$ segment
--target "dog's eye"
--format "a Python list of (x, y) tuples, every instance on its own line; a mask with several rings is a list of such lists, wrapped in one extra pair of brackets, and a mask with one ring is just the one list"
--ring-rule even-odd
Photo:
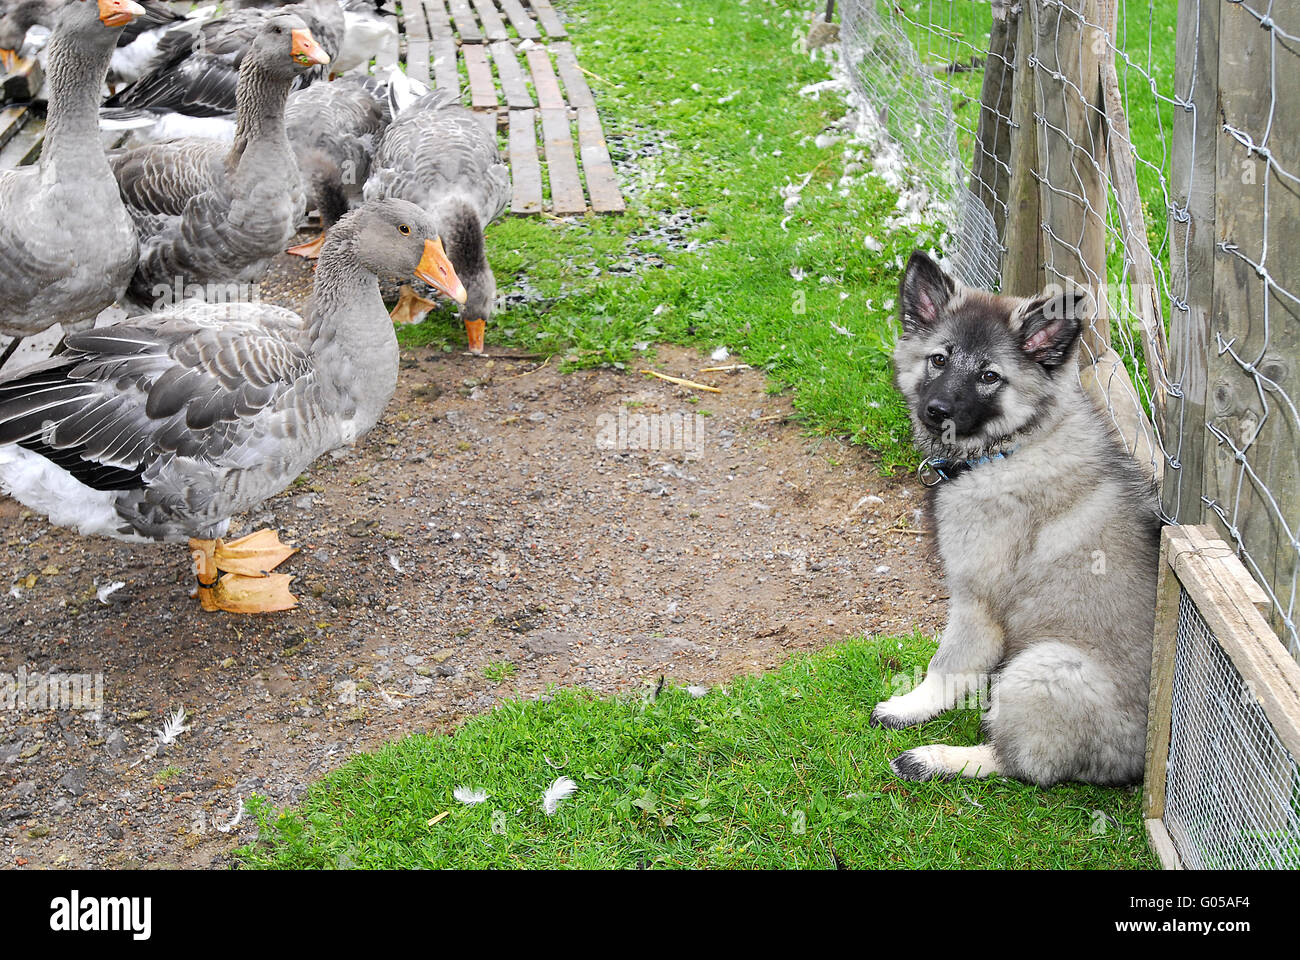
[(945, 355), (938, 353), (936, 353), (929, 358), (931, 365), (936, 368), (943, 368), (946, 364), (947, 359)]
[(1000, 382), (1001, 378), (999, 374), (991, 370), (985, 370), (980, 377), (980, 382), (987, 385), (991, 385)]

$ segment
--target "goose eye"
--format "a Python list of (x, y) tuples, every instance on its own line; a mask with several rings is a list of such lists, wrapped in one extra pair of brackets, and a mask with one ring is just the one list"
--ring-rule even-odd
[(400, 233), (404, 236), (409, 236), (411, 231), (409, 225), (403, 223), (398, 228)]
[(931, 365), (936, 368), (943, 368), (946, 364), (946, 356), (942, 354), (936, 353), (929, 358)]
[(990, 369), (982, 373), (980, 377), (980, 382), (987, 385), (995, 384), (1001, 381), (1000, 375)]

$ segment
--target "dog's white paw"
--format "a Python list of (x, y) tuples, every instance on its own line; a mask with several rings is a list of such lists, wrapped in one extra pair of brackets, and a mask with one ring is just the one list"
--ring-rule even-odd
[(928, 721), (943, 711), (942, 704), (935, 703), (928, 697), (918, 695), (918, 690), (908, 694), (893, 697), (876, 705), (868, 722), (873, 726), (894, 729), (909, 727)]
[(958, 776), (981, 778), (1000, 773), (991, 745), (985, 744), (972, 747), (956, 747), (944, 744), (934, 744), (911, 749), (900, 755), (890, 762), (891, 769), (899, 778), (912, 780), (950, 779)]
[(924, 746), (909, 750), (890, 761), (890, 768), (898, 778), (909, 780), (928, 780), (938, 778), (951, 779), (955, 774), (942, 768), (939, 764), (932, 746)]

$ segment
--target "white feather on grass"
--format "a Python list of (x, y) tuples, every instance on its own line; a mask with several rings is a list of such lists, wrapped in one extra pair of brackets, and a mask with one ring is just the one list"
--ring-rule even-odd
[(577, 784), (568, 777), (560, 776), (545, 791), (543, 799), (543, 809), (547, 816), (552, 816), (556, 812), (559, 802), (573, 794), (578, 788)]
[(456, 787), (453, 792), (454, 798), (462, 804), (473, 805), (485, 802), (489, 796), (486, 790), (482, 789), (473, 789), (466, 787)]

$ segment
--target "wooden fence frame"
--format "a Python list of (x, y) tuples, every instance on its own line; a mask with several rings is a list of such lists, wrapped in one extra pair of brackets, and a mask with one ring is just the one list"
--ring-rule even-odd
[(1186, 591), (1220, 646), (1257, 699), (1274, 732), (1293, 757), (1300, 758), (1300, 665), (1292, 658), (1264, 617), (1271, 605), (1268, 596), (1254, 580), (1228, 544), (1217, 537), (1213, 526), (1167, 526), (1163, 529), (1156, 601), (1156, 628), (1153, 646), (1143, 803), (1144, 824), (1152, 847), (1165, 869), (1182, 869), (1178, 846), (1164, 823), (1167, 770), (1171, 741), (1174, 670), (1181, 593)]

